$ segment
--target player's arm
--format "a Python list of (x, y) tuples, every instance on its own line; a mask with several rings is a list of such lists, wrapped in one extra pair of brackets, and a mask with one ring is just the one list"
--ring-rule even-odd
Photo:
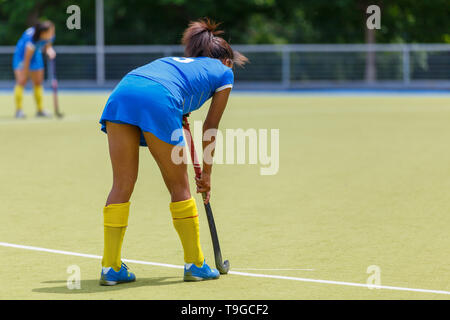
[(50, 59), (54, 59), (56, 57), (56, 53), (53, 47), (51, 42), (50, 42), (46, 44), (44, 48), (44, 51)]
[(214, 154), (215, 144), (215, 139), (220, 121), (227, 104), (231, 88), (227, 88), (217, 92), (213, 95), (211, 104), (207, 115), (203, 125), (203, 138), (208, 130), (214, 129), (208, 132), (211, 138), (208, 142), (202, 139), (203, 149), (203, 164), (202, 177), (197, 180), (197, 192), (208, 192), (206, 202), (209, 202), (210, 179), (212, 168), (212, 158)]
[(202, 142), (204, 151), (210, 145), (212, 146), (210, 155), (204, 153), (203, 166), (203, 171), (210, 174), (212, 169), (212, 159), (208, 159), (208, 156), (213, 156), (214, 154), (216, 131), (218, 128), (221, 118), (226, 107), (231, 89), (230, 88), (217, 92), (213, 95), (211, 104), (207, 115), (203, 125), (203, 135), (205, 135), (205, 132), (211, 129), (214, 129), (210, 131), (211, 140), (206, 142), (204, 138)]

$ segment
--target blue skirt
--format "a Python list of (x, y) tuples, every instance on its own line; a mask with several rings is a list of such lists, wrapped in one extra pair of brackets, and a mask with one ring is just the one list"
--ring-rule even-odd
[[(41, 50), (35, 50), (35, 51), (30, 61), (29, 70), (32, 71), (36, 71), (44, 69), (44, 63), (43, 56)], [(19, 51), (14, 52), (12, 67), (13, 65), (13, 70), (22, 69), (23, 69), (23, 65), (24, 59), (23, 54), (21, 55)]]
[(157, 82), (147, 78), (136, 75), (126, 75), (114, 89), (107, 102), (100, 120), (101, 130), (106, 133), (106, 121), (133, 125), (139, 127), (141, 131), (140, 146), (147, 146), (142, 132), (149, 132), (153, 134), (162, 141), (174, 145), (184, 145), (184, 139), (182, 133), (182, 106), (164, 86)]

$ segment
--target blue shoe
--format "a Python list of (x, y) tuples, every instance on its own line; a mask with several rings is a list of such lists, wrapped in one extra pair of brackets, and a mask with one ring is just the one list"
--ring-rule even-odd
[(46, 112), (48, 111), (43, 110), (42, 111), (38, 111), (36, 114), (36, 117), (42, 117), (47, 118), (51, 117), (50, 113)]
[(19, 119), (23, 119), (27, 117), (26, 116), (24, 112), (20, 109), (18, 110), (17, 110), (15, 114), (15, 118)]
[(221, 276), (218, 270), (213, 268), (209, 268), (211, 267), (205, 263), (207, 262), (204, 261), (202, 267), (198, 267), (194, 264), (185, 264), (184, 271), (184, 281), (197, 281), (217, 279)]
[(121, 269), (117, 272), (111, 267), (102, 267), (102, 269), (100, 281), (100, 285), (109, 286), (117, 285), (118, 284), (123, 283), (132, 282), (136, 280), (135, 274), (129, 271), (128, 272), (128, 268), (122, 261)]

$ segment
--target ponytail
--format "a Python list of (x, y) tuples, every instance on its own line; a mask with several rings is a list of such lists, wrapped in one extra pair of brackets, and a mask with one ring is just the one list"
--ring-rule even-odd
[(235, 64), (242, 67), (249, 59), (242, 54), (232, 49), (228, 42), (221, 37), (224, 32), (216, 29), (221, 24), (211, 21), (208, 17), (194, 22), (190, 22), (188, 27), (184, 32), (182, 40), (182, 44), (185, 45), (185, 57), (198, 57), (202, 56), (219, 59), (230, 59)]

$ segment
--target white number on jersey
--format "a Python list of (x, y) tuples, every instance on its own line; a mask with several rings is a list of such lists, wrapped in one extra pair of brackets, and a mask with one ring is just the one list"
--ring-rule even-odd
[(183, 63), (189, 63), (194, 61), (194, 59), (181, 57), (173, 57), (172, 59), (178, 62)]

